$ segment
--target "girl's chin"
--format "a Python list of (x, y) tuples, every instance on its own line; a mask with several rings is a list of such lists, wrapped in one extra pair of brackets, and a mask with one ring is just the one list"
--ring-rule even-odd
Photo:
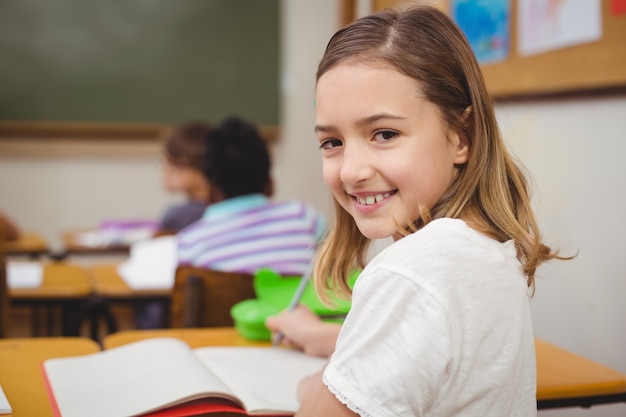
[(372, 228), (365, 226), (359, 226), (357, 223), (357, 226), (362, 234), (367, 238), (371, 240), (384, 239), (394, 236), (396, 233), (395, 229), (391, 231), (385, 230), (378, 228)]

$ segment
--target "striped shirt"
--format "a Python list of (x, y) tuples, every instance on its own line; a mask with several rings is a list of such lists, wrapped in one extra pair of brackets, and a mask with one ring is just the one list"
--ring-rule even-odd
[(261, 268), (270, 268), (283, 275), (302, 275), (311, 261), (316, 246), (323, 236), (325, 229), (325, 219), (319, 212), (309, 205), (298, 201), (272, 202), (262, 195), (256, 194), (229, 199), (209, 206), (200, 220), (183, 229), (178, 235), (178, 265), (189, 265), (223, 271), (253, 273)]

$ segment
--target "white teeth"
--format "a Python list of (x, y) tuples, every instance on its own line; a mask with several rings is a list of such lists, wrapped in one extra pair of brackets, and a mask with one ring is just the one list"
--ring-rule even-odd
[(369, 195), (371, 196), (363, 197), (357, 196), (356, 199), (359, 204), (367, 205), (371, 205), (378, 202), (382, 201), (382, 200), (390, 195), (390, 193), (384, 193), (386, 194)]

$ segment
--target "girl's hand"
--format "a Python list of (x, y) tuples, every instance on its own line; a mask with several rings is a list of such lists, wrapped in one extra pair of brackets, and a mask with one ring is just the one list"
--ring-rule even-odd
[(278, 332), (282, 333), (283, 337), (282, 343), (287, 345), (294, 346), (308, 354), (318, 356), (328, 357), (332, 354), (340, 328), (340, 324), (329, 323), (325, 323), (305, 306), (300, 305), (292, 311), (286, 311), (276, 316), (269, 317), (266, 321), (266, 326), (274, 333)]

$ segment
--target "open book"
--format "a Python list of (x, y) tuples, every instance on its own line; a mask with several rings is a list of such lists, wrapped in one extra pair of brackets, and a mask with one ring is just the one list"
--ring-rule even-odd
[(55, 416), (67, 417), (193, 416), (206, 415), (293, 415), (298, 409), (297, 386), (301, 379), (318, 371), (327, 363), (325, 359), (306, 355), (300, 352), (283, 348), (243, 347), (205, 347), (192, 349), (183, 341), (173, 338), (152, 338), (92, 354), (46, 360), (42, 366)]

